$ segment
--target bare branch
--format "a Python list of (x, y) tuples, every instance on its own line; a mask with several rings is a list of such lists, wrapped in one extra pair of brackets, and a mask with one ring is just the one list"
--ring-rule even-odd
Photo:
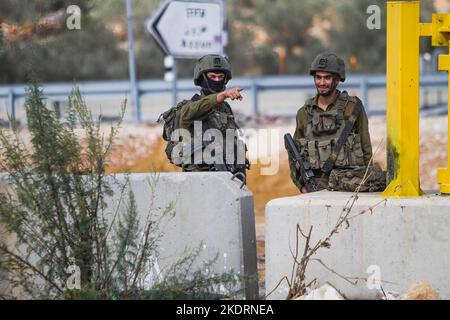
[[(333, 269), (327, 266), (322, 260), (314, 258), (315, 259), (311, 259), (311, 261), (316, 261), (318, 262), (329, 271), (336, 275), (342, 279), (355, 286), (358, 282), (358, 280), (362, 280), (366, 281), (366, 279), (362, 278), (360, 278), (344, 276), (338, 273)], [(355, 280), (353, 283), (352, 280)]]
[(18, 255), (17, 255), (9, 250), (3, 246), (0, 246), (0, 250), (11, 257), (14, 260), (18, 263), (23, 265), (27, 267), (32, 271), (54, 287), (58, 292), (63, 293), (63, 291), (57, 284), (53, 282), (51, 278), (48, 277), (29, 262)]
[(276, 291), (283, 281), (283, 280), (287, 280), (285, 281), (287, 282), (289, 287), (291, 287), (291, 283), (290, 283), (288, 278), (286, 277), (288, 276), (284, 276), (278, 283), (273, 290), (271, 290), (266, 296), (265, 294), (265, 298), (269, 297), (272, 293)]
[[(312, 225), (307, 236), (297, 224), (296, 232), (296, 250), (295, 255), (291, 249), (291, 254), (294, 259), (290, 288), (287, 299), (289, 299), (306, 294), (306, 289), (311, 287), (315, 282), (316, 279), (305, 285), (306, 276), (305, 275), (308, 264), (312, 260), (317, 261), (329, 271), (335, 274), (355, 286), (358, 280), (368, 281), (366, 279), (358, 278), (346, 277), (339, 274), (324, 263), (320, 259), (312, 258), (321, 248), (331, 248), (331, 239), (335, 234), (339, 233), (340, 228), (344, 225), (349, 227), (351, 219), (369, 212), (373, 213), (373, 209), (379, 205), (388, 201), (385, 199), (366, 209), (353, 216), (350, 215), (356, 202), (359, 198), (359, 193), (364, 183), (366, 183), (370, 176), (369, 169), (373, 161), (374, 156), (378, 151), (382, 143), (382, 140), (378, 145), (375, 152), (372, 156), (366, 169), (361, 182), (347, 201), (338, 218), (334, 226), (324, 238), (318, 240), (312, 248), (310, 244), (312, 232)], [(299, 234), (305, 239), (305, 244), (302, 259), (298, 260)], [(295, 273), (295, 280), (293, 277)]]

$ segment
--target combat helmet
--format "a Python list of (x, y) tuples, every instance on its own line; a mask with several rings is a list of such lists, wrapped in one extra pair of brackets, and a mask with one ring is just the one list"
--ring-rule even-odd
[(323, 71), (332, 73), (340, 75), (340, 81), (344, 82), (346, 77), (345, 70), (345, 61), (333, 53), (322, 53), (317, 55), (313, 61), (310, 68), (310, 75), (314, 75), (318, 71)]
[(202, 57), (198, 61), (194, 69), (194, 81), (195, 85), (199, 86), (201, 82), (202, 75), (209, 71), (216, 72), (224, 72), (226, 77), (225, 85), (232, 78), (231, 67), (229, 62), (227, 58), (220, 55), (211, 54)]

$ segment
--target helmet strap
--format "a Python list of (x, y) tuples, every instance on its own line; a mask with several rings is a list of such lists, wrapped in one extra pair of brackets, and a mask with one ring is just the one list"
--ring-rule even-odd
[(227, 72), (224, 72), (224, 76), (225, 74), (224, 79), (224, 84), (226, 85), (228, 82), (229, 81)]

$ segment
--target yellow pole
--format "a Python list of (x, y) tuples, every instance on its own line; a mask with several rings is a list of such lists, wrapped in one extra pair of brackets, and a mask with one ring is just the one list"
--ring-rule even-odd
[[(444, 194), (450, 194), (450, 113), (449, 111), (448, 122), (448, 156), (447, 168), (438, 168), (438, 182), (440, 185), (440, 192)], [(449, 95), (448, 102), (448, 110), (450, 110), (450, 40), (449, 43), (449, 55), (439, 55), (439, 71), (449, 71), (448, 91)]]
[(383, 193), (383, 197), (411, 197), (420, 196), (424, 193), (420, 190), (419, 171), (419, 62), (420, 11), (419, 1), (407, 2), (393, 1), (387, 3), (387, 111), (387, 131), (388, 135), (387, 148), (388, 179), (390, 183)]

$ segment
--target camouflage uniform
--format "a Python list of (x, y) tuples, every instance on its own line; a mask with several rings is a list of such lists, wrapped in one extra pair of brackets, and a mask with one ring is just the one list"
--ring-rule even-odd
[[(296, 129), (293, 138), (303, 158), (310, 163), (314, 173), (314, 180), (320, 189), (329, 189), (343, 191), (351, 191), (358, 187), (357, 183), (362, 181), (360, 175), (369, 164), (372, 156), (372, 149), (368, 125), (368, 119), (361, 101), (356, 96), (349, 96), (346, 91), (341, 92), (336, 89), (338, 79), (343, 82), (346, 78), (344, 61), (333, 53), (322, 53), (315, 58), (310, 67), (310, 74), (314, 76), (320, 71), (340, 76), (332, 79), (330, 90), (322, 95), (328, 96), (334, 92), (336, 93), (334, 101), (327, 106), (325, 111), (318, 106), (319, 92), (315, 97), (306, 101), (303, 107), (299, 109), (296, 119)], [(367, 190), (380, 189), (385, 182), (381, 174), (381, 169), (369, 167), (370, 173), (369, 178), (371, 186), (367, 186)], [(355, 122), (337, 155), (334, 148), (347, 123)], [(290, 161), (291, 178), (300, 191), (303, 185), (292, 161)], [(324, 165), (330, 159), (334, 160), (333, 166), (330, 171), (324, 170)], [(340, 176), (351, 182), (339, 181)], [(330, 185), (330, 173), (333, 177)], [(357, 113), (353, 113), (356, 108)]]
[[(348, 120), (359, 98), (350, 96), (345, 92), (338, 92), (335, 101), (330, 104), (325, 111), (318, 107), (318, 96), (307, 100), (304, 106), (299, 109), (296, 118), (296, 129), (293, 138), (302, 154), (312, 163), (316, 178), (315, 179), (320, 189), (324, 189), (328, 187), (328, 180), (329, 176), (322, 176), (320, 169), (320, 163), (323, 164), (326, 159), (321, 158), (318, 150), (319, 158), (311, 159), (308, 152), (306, 151), (308, 142), (313, 141), (318, 141), (311, 129), (309, 129), (308, 123), (314, 121), (314, 114), (318, 118), (326, 112), (338, 112), (343, 109), (343, 119)], [(335, 165), (350, 165), (355, 166), (368, 165), (372, 155), (372, 149), (368, 125), (368, 119), (363, 107), (357, 119), (353, 130), (347, 139), (346, 145), (342, 149)], [(301, 189), (301, 185), (291, 162), (291, 178), (298, 188)], [(339, 134), (333, 134), (321, 139), (325, 148), (327, 141), (336, 140)], [(339, 161), (342, 156), (346, 158), (340, 163)], [(343, 125), (341, 122), (340, 126), (342, 129)]]
[[(203, 163), (195, 164), (192, 157), (190, 163), (182, 164), (183, 171), (219, 171), (226, 170), (234, 173), (241, 173), (245, 175), (245, 170), (249, 168), (249, 163), (245, 156), (246, 146), (238, 137), (239, 129), (230, 106), (227, 102), (217, 103), (217, 97), (218, 93), (226, 89), (225, 84), (232, 78), (231, 69), (227, 59), (218, 55), (207, 55), (199, 60), (194, 70), (194, 83), (202, 88), (199, 94), (195, 95), (190, 101), (183, 101), (180, 111), (179, 119), (177, 119), (177, 128), (187, 129), (194, 140), (194, 123), (201, 121), (202, 129), (201, 135), (209, 129), (216, 129), (221, 132), (223, 139), (223, 145), (221, 149), (223, 153), (224, 162), (228, 162), (226, 168)], [(220, 72), (225, 74), (225, 78), (223, 87), (215, 91), (205, 84), (208, 80), (206, 76), (207, 72)], [(234, 134), (233, 144), (227, 147), (226, 138), (228, 134)], [(233, 165), (226, 160), (232, 151), (234, 156)], [(243, 159), (237, 158), (241, 151), (243, 154)]]
[[(230, 129), (238, 130), (232, 110), (228, 103), (224, 102), (219, 105), (216, 101), (217, 93), (215, 94), (205, 95), (204, 91), (199, 93), (201, 94), (196, 96), (198, 100), (194, 99), (188, 102), (182, 107), (178, 127), (189, 131), (192, 137), (194, 137), (194, 121), (202, 121), (202, 132), (203, 132), (211, 128), (218, 129), (222, 134), (225, 143), (226, 131)], [(182, 166), (184, 171), (211, 171), (211, 166), (207, 164), (186, 164)], [(224, 145), (224, 149), (226, 153), (226, 148)]]

